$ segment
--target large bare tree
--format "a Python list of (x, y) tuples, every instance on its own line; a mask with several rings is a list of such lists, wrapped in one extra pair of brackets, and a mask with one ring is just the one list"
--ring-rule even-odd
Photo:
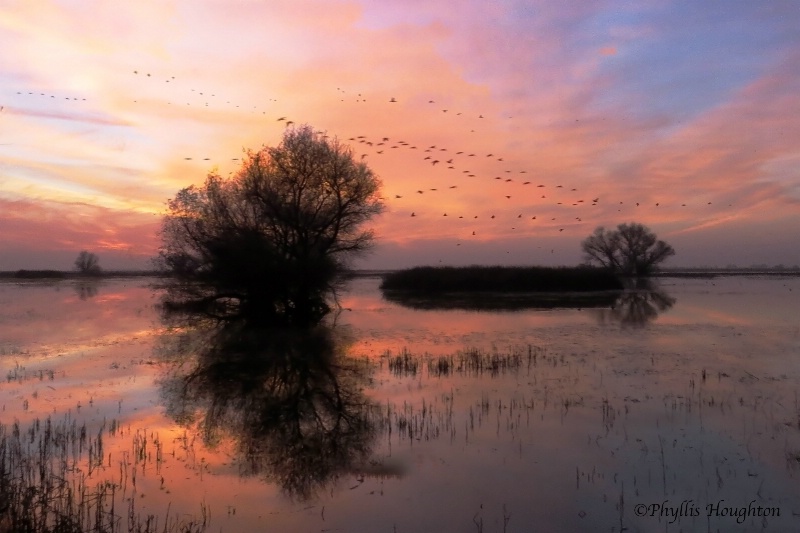
[(625, 223), (617, 226), (616, 230), (608, 230), (601, 226), (595, 229), (594, 233), (581, 243), (587, 261), (597, 263), (618, 273), (626, 275), (645, 276), (650, 274), (656, 266), (671, 256), (675, 254), (675, 250), (668, 244), (660, 239), (647, 227), (638, 223)]
[(171, 275), (169, 299), (185, 304), (192, 303), (223, 316), (231, 313), (257, 315), (277, 321), (309, 322), (328, 311), (326, 298), (328, 291), (351, 258), (369, 249), (374, 234), (363, 225), (385, 208), (380, 197), (381, 182), (365, 163), (355, 159), (350, 148), (305, 125), (287, 129), (280, 145), (250, 152), (239, 172), (227, 180), (212, 172), (203, 186), (185, 188), (169, 201), (162, 228), (162, 244), (159, 255), (160, 266)]
[(99, 264), (99, 257), (95, 254), (85, 250), (82, 250), (78, 255), (74, 263), (75, 268), (80, 275), (95, 276), (100, 274), (102, 270)]

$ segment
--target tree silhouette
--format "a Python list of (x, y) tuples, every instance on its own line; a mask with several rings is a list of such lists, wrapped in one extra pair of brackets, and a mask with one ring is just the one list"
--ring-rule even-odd
[(217, 316), (246, 315), (270, 322), (313, 323), (328, 311), (327, 296), (350, 258), (369, 249), (373, 235), (362, 227), (365, 222), (382, 211), (384, 206), (379, 197), (380, 181), (364, 162), (356, 161), (350, 148), (306, 126), (287, 129), (280, 145), (249, 153), (241, 169), (230, 180), (210, 173), (203, 187), (186, 187), (168, 202), (168, 213), (163, 222), (158, 265), (171, 275), (167, 299), (169, 304), (200, 309)]
[(625, 223), (617, 226), (617, 230), (607, 230), (602, 226), (595, 229), (594, 233), (581, 243), (587, 262), (595, 262), (620, 274), (626, 275), (643, 276), (649, 275), (656, 266), (671, 256), (675, 254), (675, 250), (668, 244), (662, 240), (658, 240), (656, 235), (644, 225), (636, 223)]
[(99, 264), (99, 258), (96, 254), (83, 250), (78, 255), (74, 263), (76, 269), (81, 275), (94, 276), (99, 275), (102, 270)]

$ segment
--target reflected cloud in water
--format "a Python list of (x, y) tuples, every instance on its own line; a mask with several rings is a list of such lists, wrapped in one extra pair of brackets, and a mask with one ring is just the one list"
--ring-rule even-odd
[(197, 427), (206, 445), (213, 447), (230, 438), (234, 442), (241, 474), (245, 476), (260, 476), (280, 486), (288, 496), (306, 500), (343, 474), (371, 471), (376, 475), (394, 475), (390, 472), (381, 472), (381, 466), (369, 461), (375, 437), (381, 424), (377, 407), (362, 392), (369, 380), (368, 363), (346, 356), (348, 341), (339, 329), (320, 324), (309, 328), (272, 328), (238, 320), (224, 323), (206, 323), (205, 328), (197, 325), (174, 337), (164, 346), (162, 355), (177, 363), (162, 385), (162, 396), (169, 415), (183, 425)]

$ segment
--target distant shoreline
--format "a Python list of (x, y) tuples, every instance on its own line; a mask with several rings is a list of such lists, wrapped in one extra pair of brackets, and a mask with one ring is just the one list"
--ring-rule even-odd
[[(800, 269), (767, 269), (743, 268), (739, 269), (717, 268), (688, 268), (683, 268), (663, 269), (653, 272), (650, 277), (659, 278), (712, 278), (722, 276), (781, 276), (795, 277), (800, 276)], [(350, 277), (383, 277), (386, 275), (407, 269), (362, 269), (349, 272)], [(558, 267), (541, 267), (544, 268), (560, 268)], [(574, 267), (562, 267), (565, 268), (576, 268)]]
[(14, 271), (0, 271), (0, 279), (25, 280), (59, 280), (64, 279), (92, 281), (113, 278), (136, 277), (163, 277), (162, 273), (155, 271), (143, 271), (139, 270), (131, 271), (118, 270), (112, 271), (104, 271), (98, 274), (92, 275), (86, 275), (73, 271), (43, 270), (23, 269)]
[[(13, 271), (0, 271), (0, 280), (58, 280), (63, 279), (87, 281), (118, 278), (139, 277), (166, 277), (169, 275), (156, 271), (132, 270), (111, 270), (102, 272), (98, 275), (88, 276), (72, 271), (22, 269)], [(729, 276), (745, 276), (800, 277), (800, 270), (792, 268), (781, 269), (769, 268), (693, 268), (681, 268), (663, 269), (652, 273), (650, 277), (659, 278), (711, 278)], [(382, 278), (387, 275), (407, 269), (359, 269), (346, 272), (346, 277), (357, 278)], [(537, 268), (576, 268), (574, 267), (533, 267)], [(505, 268), (519, 268), (517, 267), (501, 267)]]

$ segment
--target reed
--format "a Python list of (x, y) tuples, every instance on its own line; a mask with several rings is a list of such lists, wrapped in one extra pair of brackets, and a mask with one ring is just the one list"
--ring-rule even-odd
[(169, 508), (163, 520), (152, 514), (141, 514), (136, 512), (135, 478), (137, 470), (144, 471), (146, 465), (153, 462), (151, 450), (155, 452), (155, 466), (160, 469), (161, 445), (157, 438), (140, 431), (133, 436), (133, 454), (124, 453), (119, 469), (119, 479), (109, 479), (100, 474), (110, 469), (112, 458), (105, 455), (104, 436), (116, 436), (119, 429), (117, 422), (103, 423), (96, 433), (67, 415), (60, 419), (35, 419), (26, 428), (17, 423), (0, 425), (0, 532), (31, 533), (118, 533), (123, 531), (139, 533), (173, 532), (198, 533), (205, 530), (209, 521), (208, 508), (201, 504), (200, 518), (185, 520), (169, 517)]

